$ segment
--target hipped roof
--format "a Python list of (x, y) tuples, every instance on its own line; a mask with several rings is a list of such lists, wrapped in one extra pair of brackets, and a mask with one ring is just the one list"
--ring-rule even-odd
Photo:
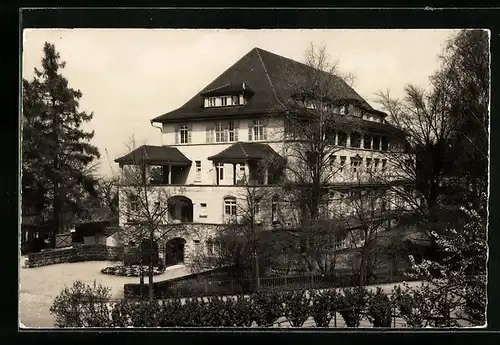
[[(289, 99), (288, 80), (304, 77), (314, 69), (302, 63), (289, 59), (259, 48), (254, 48), (235, 63), (182, 106), (175, 110), (154, 118), (151, 122), (176, 122), (182, 120), (200, 120), (227, 116), (231, 117), (244, 116), (256, 114), (267, 114), (277, 111), (284, 100)], [(254, 94), (245, 105), (241, 106), (220, 107), (204, 108), (204, 94), (213, 90), (225, 87), (231, 88), (235, 85), (243, 85), (243, 82)], [(341, 99), (354, 101), (366, 110), (376, 112), (360, 95), (339, 77), (327, 74), (332, 77), (337, 88), (336, 92)]]
[(215, 155), (207, 158), (212, 161), (229, 162), (234, 161), (257, 160), (269, 158), (281, 158), (269, 145), (260, 143), (242, 142), (237, 142)]
[(160, 164), (183, 165), (190, 165), (191, 161), (175, 147), (165, 146), (157, 146), (143, 145), (122, 157), (115, 159), (115, 162), (125, 165), (130, 164), (134, 164), (134, 165), (142, 163), (153, 164)]

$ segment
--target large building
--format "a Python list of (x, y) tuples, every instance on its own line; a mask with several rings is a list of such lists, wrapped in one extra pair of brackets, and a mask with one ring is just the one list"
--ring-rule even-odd
[[(172, 202), (164, 219), (167, 224), (178, 224), (179, 228), (202, 229), (204, 234), (193, 230), (170, 239), (165, 248), (175, 248), (182, 253), (166, 257), (176, 257), (172, 263), (187, 260), (196, 248), (205, 247), (207, 239), (221, 225), (241, 218), (249, 186), (267, 188), (271, 192), (275, 187), (277, 197), (280, 182), (288, 178), (283, 169), (260, 168), (259, 162), (272, 158), (279, 161), (291, 162), (290, 147), (297, 138), (293, 136), (286, 118), (287, 105), (292, 97), (290, 90), (291, 81), (307, 80), (312, 67), (258, 48), (254, 48), (179, 108), (152, 119), (151, 123), (160, 124), (163, 146), (141, 146), (115, 161), (123, 167), (143, 162), (152, 170), (151, 188), (164, 190)], [(321, 72), (327, 78), (333, 78), (336, 98), (325, 108), (332, 117), (345, 117), (359, 130), (332, 130), (326, 134), (332, 146), (331, 164), (336, 168), (331, 177), (331, 187), (338, 200), (352, 188), (360, 185), (360, 171), (390, 171), (390, 154), (400, 152), (404, 142), (404, 134), (386, 121), (386, 114), (373, 108), (354, 90), (340, 78)], [(283, 198), (275, 197), (257, 210), (259, 222), (272, 226), (293, 227), (296, 221), (290, 212), (277, 212), (283, 208), (276, 206)], [(131, 211), (139, 207), (136, 197), (123, 185), (120, 194), (120, 225), (125, 227), (130, 220)], [(311, 104), (304, 102), (305, 109), (315, 109)], [(341, 208), (341, 203), (329, 205), (334, 208)], [(363, 183), (371, 183), (365, 178)]]

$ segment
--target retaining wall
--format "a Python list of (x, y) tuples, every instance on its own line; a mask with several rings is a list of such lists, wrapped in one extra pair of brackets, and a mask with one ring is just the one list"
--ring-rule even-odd
[(68, 248), (57, 249), (44, 251), (37, 253), (31, 253), (28, 257), (27, 267), (36, 267), (69, 262), (91, 261), (96, 260), (106, 260), (115, 261), (122, 260), (123, 256), (123, 247), (111, 247), (103, 245), (78, 245)]

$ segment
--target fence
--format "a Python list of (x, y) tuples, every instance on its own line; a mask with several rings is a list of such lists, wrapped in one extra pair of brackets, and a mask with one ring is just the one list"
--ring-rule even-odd
[(61, 234), (56, 234), (55, 237), (55, 248), (59, 248), (70, 247), (72, 244), (72, 237), (71, 233), (63, 233)]
[[(235, 277), (220, 275), (222, 276), (192, 276), (188, 279), (178, 279), (165, 282), (165, 284), (155, 286), (155, 296), (159, 298), (175, 296), (184, 297), (202, 296), (247, 294), (256, 291), (257, 282), (256, 279), (245, 277)], [(316, 274), (302, 275), (290, 275), (262, 277), (259, 279), (260, 291), (280, 290), (285, 291), (290, 290), (336, 288), (341, 287), (356, 286), (359, 282), (359, 276), (348, 272), (338, 272), (338, 273), (327, 275)], [(388, 269), (376, 271), (373, 275), (368, 277), (366, 281), (366, 285), (391, 283), (412, 280), (406, 274), (404, 269), (395, 270)], [(144, 292), (142, 293), (147, 293), (147, 285)]]

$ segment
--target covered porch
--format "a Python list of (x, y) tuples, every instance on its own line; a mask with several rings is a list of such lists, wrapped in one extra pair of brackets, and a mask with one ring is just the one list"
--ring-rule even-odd
[(143, 174), (148, 183), (159, 185), (181, 184), (185, 184), (192, 162), (175, 147), (163, 146), (156, 146), (144, 145), (115, 160), (122, 168), (127, 165), (143, 166), (144, 170)]
[(282, 157), (273, 150), (269, 145), (260, 143), (255, 143), (237, 142), (219, 153), (207, 158), (213, 162), (215, 170), (215, 180), (217, 185), (220, 185), (224, 172), (224, 166), (227, 164), (232, 166), (232, 185), (243, 185), (247, 184), (256, 185), (270, 185), (278, 183), (281, 179), (283, 174), (284, 161)]

